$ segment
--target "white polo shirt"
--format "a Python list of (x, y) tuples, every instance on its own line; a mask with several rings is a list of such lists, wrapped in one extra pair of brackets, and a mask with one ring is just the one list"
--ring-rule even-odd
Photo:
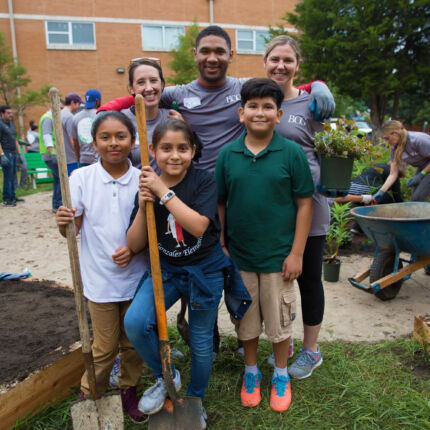
[(112, 255), (119, 247), (127, 244), (126, 235), (131, 213), (134, 206), (134, 199), (137, 191), (140, 171), (129, 164), (129, 170), (120, 179), (114, 179), (103, 167), (100, 161), (92, 165), (75, 170), (70, 178), (70, 188), (72, 204), (77, 209), (76, 216), (83, 215), (81, 233), (81, 259), (80, 263), (85, 297), (94, 302), (118, 302), (132, 299), (140, 279), (149, 265), (146, 253), (140, 253), (134, 256), (128, 266), (120, 269), (112, 260)]

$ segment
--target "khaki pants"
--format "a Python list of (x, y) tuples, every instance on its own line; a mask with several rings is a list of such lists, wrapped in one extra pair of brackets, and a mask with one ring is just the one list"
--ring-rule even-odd
[[(122, 390), (130, 388), (138, 385), (141, 377), (143, 361), (130, 342), (127, 337), (124, 328), (124, 317), (131, 301), (104, 303), (96, 303), (88, 300), (88, 305), (91, 316), (93, 333), (93, 339), (92, 350), (94, 362), (96, 381), (96, 387), (98, 394), (102, 394), (107, 390), (109, 382), (109, 376), (116, 356), (119, 349), (120, 360), (119, 385)], [(81, 380), (81, 389), (87, 396), (89, 393), (89, 386), (86, 371)]]

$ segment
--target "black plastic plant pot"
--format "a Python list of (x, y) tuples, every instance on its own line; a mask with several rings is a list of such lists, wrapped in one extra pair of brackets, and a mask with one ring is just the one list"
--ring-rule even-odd
[(327, 157), (322, 153), (321, 162), (321, 169), (320, 184), (322, 189), (331, 190), (336, 190), (340, 192), (349, 190), (350, 187), (354, 158)]
[(338, 282), (339, 278), (341, 264), (341, 260), (338, 258), (325, 258), (323, 264), (323, 277), (325, 281), (330, 282)]

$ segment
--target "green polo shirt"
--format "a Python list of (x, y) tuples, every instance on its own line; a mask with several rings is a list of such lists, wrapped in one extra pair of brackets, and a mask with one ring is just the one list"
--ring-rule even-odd
[(246, 271), (272, 273), (281, 271), (283, 262), (290, 252), (294, 238), (297, 210), (296, 198), (313, 196), (314, 186), (307, 159), (303, 150), (298, 144), (282, 137), (275, 131), (272, 140), (266, 148), (256, 155), (249, 151), (244, 142), (245, 134), (227, 145), (220, 151), (215, 170), (218, 187), (219, 200), (227, 202), (227, 230), (230, 254), (239, 268)]

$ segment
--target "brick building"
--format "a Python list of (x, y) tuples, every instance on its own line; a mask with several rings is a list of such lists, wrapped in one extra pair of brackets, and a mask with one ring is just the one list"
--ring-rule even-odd
[[(56, 86), (63, 95), (74, 90), (83, 96), (88, 88), (97, 88), (102, 92), (104, 101), (127, 94), (127, 69), (130, 59), (144, 56), (159, 57), (167, 77), (170, 73), (167, 64), (171, 58), (168, 52), (177, 42), (177, 36), (184, 33), (186, 27), (196, 18), (201, 28), (213, 23), (222, 26), (231, 36), (235, 56), (228, 73), (234, 76), (263, 76), (261, 53), (264, 48), (263, 36), (267, 33), (268, 25), (275, 26), (286, 11), (293, 11), (296, 0), (251, 1), (247, 0), (123, 0), (40, 0), (36, 1), (20, 0), (0, 0), (0, 31), (6, 35), (8, 42), (12, 46), (15, 38), (16, 54), (19, 62), (24, 65), (32, 81), (28, 88), (38, 89), (45, 84)], [(38, 107), (25, 110), (25, 127), (30, 119), (38, 119), (47, 107)]]

